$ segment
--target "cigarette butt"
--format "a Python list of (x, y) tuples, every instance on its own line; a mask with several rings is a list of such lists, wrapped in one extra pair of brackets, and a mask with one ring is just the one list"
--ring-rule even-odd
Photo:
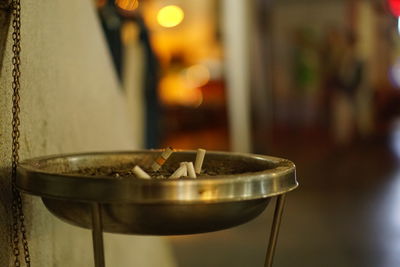
[(179, 178), (183, 176), (185, 176), (183, 175), (187, 172), (187, 168), (186, 164), (185, 164), (181, 166), (168, 178)]
[(150, 175), (148, 174), (138, 166), (136, 165), (133, 169), (134, 174), (139, 178), (146, 179), (151, 179)]
[(206, 152), (206, 150), (202, 149), (198, 149), (197, 152), (195, 163), (195, 172), (198, 174), (202, 173), (201, 172), (202, 167), (204, 159)]
[(162, 153), (155, 161), (152, 165), (152, 167), (151, 167), (153, 171), (158, 171), (170, 156), (173, 152), (173, 148), (169, 147), (170, 148), (165, 149)]
[(193, 164), (193, 162), (186, 162), (186, 165), (189, 178), (197, 178)]
[(161, 157), (165, 158), (163, 159), (168, 159), (171, 154), (173, 153), (173, 148), (171, 147), (167, 147), (169, 148), (165, 149), (161, 155)]
[(184, 175), (181, 176), (186, 176), (184, 177), (188, 176), (188, 168), (186, 164), (188, 163), (186, 162), (182, 162), (181, 161), (180, 166), (186, 166), (186, 170), (184, 174)]

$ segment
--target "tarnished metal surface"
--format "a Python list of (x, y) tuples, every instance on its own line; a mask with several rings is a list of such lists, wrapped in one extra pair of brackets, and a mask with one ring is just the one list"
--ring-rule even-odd
[(4, 54), (5, 50), (6, 40), (7, 42), (8, 31), (10, 26), (11, 10), (8, 0), (0, 0), (0, 72), (2, 68)]
[[(229, 167), (236, 174), (214, 176), (195, 179), (165, 180), (144, 180), (131, 177), (118, 178), (103, 176), (87, 176), (79, 174), (69, 174), (88, 167), (149, 165), (160, 151), (139, 151), (137, 152), (121, 152), (68, 155), (41, 158), (25, 161), (19, 165), (17, 185), (23, 191), (43, 197), (43, 201), (50, 211), (60, 218), (76, 225), (91, 228), (91, 206), (89, 202), (101, 202), (104, 231), (109, 232), (158, 235), (185, 234), (214, 231), (234, 226), (245, 222), (255, 217), (263, 211), (267, 205), (270, 197), (286, 193), (297, 187), (294, 164), (287, 160), (257, 155), (217, 152), (208, 152), (203, 167), (205, 169), (217, 166)], [(183, 161), (194, 161), (195, 151), (180, 151), (173, 154), (167, 162), (167, 166), (176, 167)]]

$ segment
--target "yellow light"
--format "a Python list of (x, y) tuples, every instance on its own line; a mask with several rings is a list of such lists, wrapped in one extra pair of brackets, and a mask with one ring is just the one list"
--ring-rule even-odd
[(138, 8), (139, 4), (138, 0), (115, 0), (115, 4), (120, 8), (127, 11), (132, 11)]
[(158, 11), (157, 18), (158, 23), (162, 26), (167, 28), (171, 28), (176, 26), (180, 24), (183, 20), (184, 18), (184, 14), (183, 10), (179, 7), (175, 5), (169, 5), (162, 8)]

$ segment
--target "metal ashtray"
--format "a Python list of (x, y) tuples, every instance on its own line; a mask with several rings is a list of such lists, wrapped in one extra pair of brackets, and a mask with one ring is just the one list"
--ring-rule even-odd
[[(229, 228), (246, 222), (254, 218), (264, 210), (273, 196), (281, 196), (297, 187), (294, 164), (288, 160), (258, 155), (221, 152), (207, 152), (202, 169), (221, 167), (221, 172), (213, 176), (206, 176), (195, 179), (181, 179), (177, 180), (159, 179), (146, 180), (133, 177), (119, 177), (100, 175), (90, 175), (80, 171), (86, 169), (114, 167), (119, 168), (131, 168), (137, 164), (144, 166), (151, 163), (160, 154), (159, 150), (146, 150), (148, 151), (94, 153), (61, 155), (38, 158), (24, 161), (18, 167), (17, 187), (27, 193), (40, 196), (48, 209), (57, 217), (72, 224), (87, 228), (93, 229), (96, 266), (104, 266), (104, 257), (102, 249), (102, 232), (153, 235), (171, 235), (190, 234), (214, 231)], [(196, 155), (196, 151), (177, 151), (166, 161), (165, 168), (174, 168), (184, 161), (193, 161)]]

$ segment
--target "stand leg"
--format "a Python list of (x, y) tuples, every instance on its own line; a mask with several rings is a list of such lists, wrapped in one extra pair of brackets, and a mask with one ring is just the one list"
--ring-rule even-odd
[(101, 205), (98, 203), (93, 203), (91, 213), (92, 211), (92, 236), (94, 252), (94, 257), (95, 267), (105, 267), (104, 252), (103, 235), (103, 231), (101, 213)]
[(273, 221), (270, 235), (268, 247), (266, 255), (265, 263), (264, 267), (272, 267), (274, 255), (278, 237), (281, 221), (282, 215), (283, 213), (286, 196), (285, 194), (284, 194), (277, 197), (275, 209)]

